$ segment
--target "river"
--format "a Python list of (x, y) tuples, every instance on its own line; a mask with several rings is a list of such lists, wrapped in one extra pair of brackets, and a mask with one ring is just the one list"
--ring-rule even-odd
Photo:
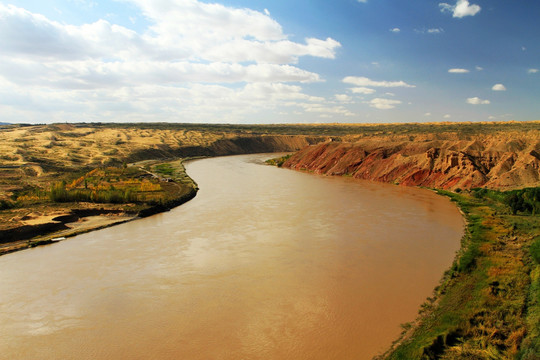
[(387, 348), (400, 332), (400, 324), (414, 319), (419, 308), (451, 263), (463, 232), (463, 220), (457, 208), (447, 199), (426, 190), (360, 181), (348, 178), (324, 177), (262, 165), (267, 155), (245, 155), (193, 161), (186, 165), (188, 173), (199, 184), (200, 190), (195, 199), (169, 212), (75, 237), (57, 244), (27, 250), (0, 257), (0, 359), (184, 359), (188, 360), (291, 359), (368, 359)]

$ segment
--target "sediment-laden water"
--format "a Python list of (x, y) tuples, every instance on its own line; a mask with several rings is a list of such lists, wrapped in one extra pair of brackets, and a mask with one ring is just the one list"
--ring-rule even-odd
[(447, 199), (425, 190), (337, 178), (324, 177), (261, 165), (264, 154), (198, 160), (188, 164), (187, 171), (198, 183), (201, 189), (195, 199), (167, 213), (79, 236), (55, 245), (32, 249), (0, 257), (0, 359), (7, 359), (333, 359), (368, 359), (386, 348), (400, 332), (400, 324), (414, 318), (420, 305), (436, 285), (442, 274), (450, 265), (462, 234), (463, 222), (457, 208)]

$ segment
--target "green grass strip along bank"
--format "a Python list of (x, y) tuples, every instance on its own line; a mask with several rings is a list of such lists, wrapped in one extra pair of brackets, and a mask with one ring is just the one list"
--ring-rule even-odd
[(510, 359), (531, 360), (540, 358), (540, 218), (537, 214), (537, 200), (538, 188), (503, 193), (498, 191), (479, 189), (460, 194), (444, 191), (438, 193), (448, 196), (459, 205), (467, 221), (467, 230), (462, 242), (462, 247), (451, 269), (446, 272), (439, 286), (435, 289), (434, 296), (424, 303), (415, 322), (403, 325), (403, 335), (381, 359)]

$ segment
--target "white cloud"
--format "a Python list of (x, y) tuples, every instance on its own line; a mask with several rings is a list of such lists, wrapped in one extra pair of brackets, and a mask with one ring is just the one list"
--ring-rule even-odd
[(528, 70), (529, 75), (530, 74), (537, 73), (539, 72), (539, 69), (532, 68)]
[(358, 2), (363, 3), (367, 3), (367, 0), (358, 0)]
[(372, 99), (369, 103), (371, 105), (369, 106), (377, 109), (386, 110), (395, 108), (395, 106), (402, 103), (401, 101), (397, 100), (388, 99), (380, 98), (374, 98), (376, 99)]
[(349, 102), (353, 99), (348, 95), (344, 94), (336, 94), (335, 97), (336, 100), (340, 102)]
[(448, 119), (452, 117), (451, 116), (450, 114), (447, 114), (443, 116), (444, 119)]
[(442, 13), (443, 12), (453, 12), (455, 7), (447, 3), (439, 3), (439, 7)]
[(460, 18), (466, 16), (473, 16), (477, 14), (481, 9), (482, 8), (478, 5), (474, 4), (470, 5), (468, 0), (458, 0), (454, 10), (453, 17), (457, 17)]
[(0, 74), (13, 83), (30, 84), (53, 88), (90, 89), (103, 88), (110, 88), (118, 86), (135, 86), (148, 83), (156, 83), (169, 85), (187, 83), (215, 83), (266, 82), (315, 82), (320, 81), (318, 74), (312, 73), (290, 65), (266, 64), (259, 64), (243, 65), (217, 62), (205, 64), (194, 63), (186, 61), (176, 62), (151, 61), (111, 62), (102, 62), (95, 60), (47, 63), (41, 64), (0, 57)]
[(493, 91), (505, 91), (507, 90), (505, 86), (502, 84), (495, 84), (492, 88)]
[(350, 111), (342, 106), (328, 106), (324, 104), (316, 103), (300, 103), (296, 105), (303, 108), (307, 112), (312, 113), (316, 113), (330, 115), (346, 116), (348, 117), (356, 115)]
[(469, 104), (474, 105), (485, 105), (490, 104), (490, 101), (488, 100), (484, 100), (477, 97), (471, 97), (473, 98), (469, 98), (465, 101)]
[(458, 73), (460, 74), (467, 73), (471, 72), (467, 69), (457, 68), (453, 68), (448, 70), (449, 73)]
[(423, 115), (427, 117), (428, 117), (432, 115), (430, 112), (428, 112)]
[(443, 12), (451, 12), (455, 18), (461, 18), (467, 16), (473, 16), (477, 14), (482, 8), (478, 5), (474, 4), (470, 4), (468, 0), (457, 0), (456, 5), (451, 5), (447, 3), (438, 3), (442, 13)]
[(236, 39), (220, 44), (216, 44), (211, 48), (204, 50), (201, 54), (206, 60), (215, 61), (243, 62), (250, 61), (282, 64), (289, 63), (297, 63), (299, 57), (307, 55), (331, 59), (335, 59), (335, 48), (340, 47), (340, 43), (330, 38), (324, 40), (308, 38), (305, 44), (302, 44), (286, 40), (271, 42), (258, 42), (246, 39)]
[(415, 29), (414, 31), (419, 34), (440, 34), (444, 32), (445, 31), (441, 28), (431, 28), (427, 29), (423, 28), (424, 29)]
[(335, 55), (335, 50), (341, 46), (338, 42), (330, 38), (324, 39), (307, 38), (304, 43), (290, 41), (282, 31), (281, 26), (266, 14), (247, 9), (235, 9), (216, 4), (205, 4), (194, 0), (170, 3), (167, 7), (164, 3), (147, 0), (129, 0), (142, 8), (148, 19), (152, 22), (151, 31), (141, 35), (124, 27), (112, 24), (105, 20), (99, 20), (94, 23), (78, 26), (59, 24), (42, 16), (11, 5), (7, 6), (0, 4), (0, 41), (3, 45), (3, 54), (22, 55), (38, 58), (70, 60), (75, 59), (126, 59), (139, 58), (173, 61), (184, 60), (197, 61), (244, 62), (275, 63), (279, 64), (296, 63), (299, 56), (312, 56), (333, 59)]
[(481, 68), (483, 67), (477, 66), (474, 68), (478, 71), (482, 71), (485, 69)]
[(348, 76), (343, 79), (342, 82), (352, 84), (361, 87), (402, 87), (413, 88), (416, 86), (408, 84), (403, 81), (375, 81), (370, 79), (366, 77), (362, 77)]
[(126, 53), (121, 49), (131, 48), (131, 55), (140, 56), (144, 54), (144, 40), (134, 32), (126, 28), (111, 24), (105, 20), (100, 20), (94, 23), (77, 26), (65, 25), (49, 20), (41, 15), (32, 13), (12, 5), (5, 6), (0, 3), (0, 41), (4, 55), (9, 55), (13, 57), (23, 56), (28, 59), (51, 60), (69, 60), (102, 57), (124, 57)]
[(398, 27), (390, 29), (390, 32), (397, 33), (399, 33), (401, 31), (400, 28), (396, 28)]
[(321, 40), (308, 38), (304, 44), (289, 41), (283, 32), (281, 26), (267, 14), (248, 9), (240, 9), (232, 8), (219, 4), (207, 4), (194, 0), (171, 2), (160, 2), (149, 0), (128, 0), (141, 8), (148, 19), (154, 23), (151, 27), (152, 32), (169, 48), (185, 47), (193, 60), (227, 61), (238, 62), (247, 61), (281, 63), (296, 62), (298, 57), (308, 55), (327, 58), (335, 58), (335, 48), (341, 47), (339, 43), (332, 39)]
[(357, 87), (349, 89), (354, 93), (357, 94), (362, 94), (367, 95), (375, 93), (376, 91), (377, 90), (365, 87)]

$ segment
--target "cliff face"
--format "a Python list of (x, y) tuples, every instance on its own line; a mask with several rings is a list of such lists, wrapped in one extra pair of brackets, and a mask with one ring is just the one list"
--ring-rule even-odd
[(473, 140), (433, 140), (420, 142), (408, 141), (393, 141), (386, 139), (365, 139), (352, 143), (330, 142), (306, 147), (292, 156), (283, 166), (299, 170), (308, 170), (319, 174), (336, 175), (350, 175), (355, 178), (417, 186), (422, 186), (446, 189), (485, 187), (497, 189), (505, 189), (540, 185), (540, 139), (536, 136), (523, 136), (487, 136), (479, 137)]

